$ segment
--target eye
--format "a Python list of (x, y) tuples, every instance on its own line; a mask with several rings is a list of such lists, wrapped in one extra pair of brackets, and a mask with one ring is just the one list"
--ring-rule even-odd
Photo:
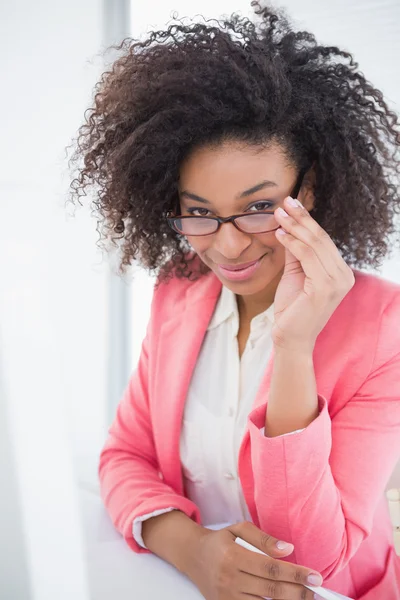
[[(203, 208), (188, 208), (187, 211), (190, 215), (195, 216), (209, 216), (206, 214), (204, 214), (209, 212), (207, 209)], [(195, 214), (196, 212), (200, 212), (203, 211), (203, 214), (199, 214)]]
[(246, 212), (251, 212), (251, 209), (255, 208), (257, 213), (257, 211), (262, 211), (269, 210), (274, 204), (273, 202), (267, 201), (261, 201), (248, 208)]
[[(259, 201), (245, 210), (244, 213), (251, 212), (259, 212), (267, 210), (274, 206), (274, 202), (268, 201)], [(196, 216), (204, 217), (206, 216), (210, 216), (210, 211), (204, 208), (196, 208), (192, 207), (185, 210), (189, 215)], [(256, 209), (254, 211), (251, 209)]]

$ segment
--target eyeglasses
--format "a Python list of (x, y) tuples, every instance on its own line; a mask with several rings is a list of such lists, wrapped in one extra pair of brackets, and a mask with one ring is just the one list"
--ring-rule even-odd
[[(186, 236), (201, 236), (210, 235), (216, 233), (223, 223), (232, 222), (237, 229), (245, 233), (255, 234), (266, 233), (279, 229), (279, 225), (274, 217), (274, 209), (249, 213), (232, 215), (226, 218), (218, 217), (208, 217), (173, 215), (173, 211), (168, 211), (166, 217), (169, 226), (175, 231)], [(290, 195), (294, 198), (298, 196), (303, 180), (304, 176), (308, 168), (301, 170), (297, 179), (295, 186)]]

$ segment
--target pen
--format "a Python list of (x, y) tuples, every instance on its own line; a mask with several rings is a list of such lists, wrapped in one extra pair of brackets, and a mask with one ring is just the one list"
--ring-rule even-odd
[(400, 489), (393, 488), (387, 491), (386, 494), (388, 500), (390, 517), (392, 524), (393, 528), (394, 548), (397, 555), (400, 556)]
[[(353, 600), (348, 597), (319, 586), (314, 586), (304, 585), (304, 586), (320, 596), (322, 598), (325, 600)], [(236, 536), (235, 543), (249, 550), (263, 555), (268, 556), (268, 555), (244, 540)]]

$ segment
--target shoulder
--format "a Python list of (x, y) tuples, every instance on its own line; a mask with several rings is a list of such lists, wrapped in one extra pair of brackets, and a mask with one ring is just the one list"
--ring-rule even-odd
[(379, 275), (358, 270), (352, 269), (355, 277), (355, 284), (354, 288), (357, 291), (364, 291), (377, 292), (384, 295), (395, 295), (400, 293), (400, 284), (387, 279)]
[(355, 283), (352, 289), (346, 298), (348, 304), (353, 304), (360, 310), (364, 312), (373, 313), (377, 316), (385, 312), (390, 312), (400, 310), (400, 284), (394, 282), (386, 279), (376, 274), (368, 273), (353, 269), (353, 273), (355, 277)]
[[(211, 271), (202, 275), (200, 274), (195, 278), (181, 277), (177, 275), (177, 268), (175, 267), (172, 271), (169, 278), (162, 281), (157, 278), (153, 294), (152, 307), (153, 314), (162, 312), (165, 317), (171, 316), (185, 310), (187, 306), (192, 304), (218, 292), (221, 285), (215, 274)], [(195, 269), (200, 265), (201, 260), (196, 255), (191, 266)]]
[(374, 274), (353, 270), (355, 277), (355, 283), (352, 289), (342, 302), (343, 308), (340, 312), (345, 321), (345, 329), (348, 337), (353, 335), (360, 345), (361, 339), (363, 347), (359, 350), (366, 354), (370, 350), (375, 356), (375, 361), (384, 362), (394, 356), (398, 355), (400, 350), (400, 285), (394, 282)]

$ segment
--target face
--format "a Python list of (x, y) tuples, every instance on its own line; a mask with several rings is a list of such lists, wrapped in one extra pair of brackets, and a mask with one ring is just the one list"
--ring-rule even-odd
[[(298, 171), (288, 161), (279, 145), (273, 144), (266, 148), (255, 147), (232, 142), (222, 144), (216, 148), (206, 147), (195, 149), (180, 167), (179, 191), (181, 215), (210, 216), (224, 217), (245, 212), (256, 212), (262, 210), (275, 210), (293, 190), (297, 181)], [(260, 234), (252, 234), (241, 232), (231, 223), (224, 223), (216, 233), (204, 236), (187, 236), (188, 242), (206, 265), (212, 270), (222, 283), (236, 294), (253, 300), (260, 304), (268, 300), (271, 304), (276, 289), (283, 272), (285, 259), (284, 248), (276, 238), (274, 231)], [(251, 268), (244, 278), (234, 279), (220, 266), (236, 266), (259, 260), (255, 268)], [(304, 185), (298, 196), (309, 211), (312, 207), (306, 201), (303, 191)], [(243, 193), (256, 186), (260, 188), (243, 196)], [(269, 182), (263, 187), (257, 185), (265, 181)], [(199, 197), (195, 199), (189, 195)]]

